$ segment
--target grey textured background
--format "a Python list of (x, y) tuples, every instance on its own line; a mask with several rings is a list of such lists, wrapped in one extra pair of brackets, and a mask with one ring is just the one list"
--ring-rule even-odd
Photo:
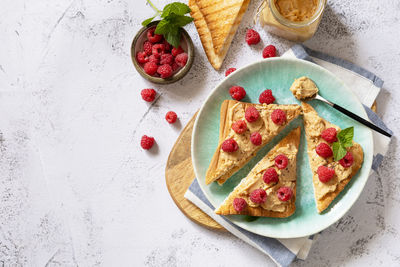
[[(52, 1), (2, 0), (0, 6), (0, 264), (7, 266), (205, 266), (274, 265), (269, 258), (227, 233), (215, 233), (192, 223), (176, 208), (166, 189), (164, 178), (164, 167), (169, 152), (181, 129), (200, 106), (209, 92), (222, 77), (226, 68), (243, 66), (261, 58), (262, 46), (273, 43), (282, 55), (293, 43), (265, 33), (259, 26), (254, 27), (262, 34), (263, 43), (251, 48), (243, 40), (259, 1), (252, 2), (241, 24), (220, 72), (214, 71), (207, 61), (194, 26), (186, 27), (195, 42), (197, 56), (191, 72), (180, 82), (166, 86), (152, 85), (136, 73), (130, 60), (130, 44), (143, 19), (152, 15), (154, 11), (141, 0), (66, 0)], [(370, 178), (359, 200), (341, 220), (325, 231), (313, 247), (306, 262), (296, 261), (295, 266), (378, 266), (400, 266), (400, 249), (398, 243), (400, 227), (399, 144), (395, 136), (380, 172)], [(374, 72), (386, 82), (378, 101), (379, 113), (395, 133), (399, 133), (400, 43), (400, 1), (347, 1), (328, 1), (328, 7), (315, 37), (306, 43), (309, 47), (349, 60)], [(154, 87), (161, 96), (150, 106), (140, 99), (140, 89)], [(158, 145), (148, 153), (140, 149), (139, 141), (143, 134), (154, 135)], [(175, 110), (181, 119), (178, 124), (170, 126), (163, 120), (167, 110)], [(154, 1), (161, 8), (164, 1)]]

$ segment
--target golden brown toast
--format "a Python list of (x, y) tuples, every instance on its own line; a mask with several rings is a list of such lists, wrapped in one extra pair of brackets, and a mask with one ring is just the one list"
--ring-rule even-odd
[(219, 70), (225, 57), (242, 18), (249, 4), (250, 0), (219, 0), (215, 1), (211, 0), (189, 0), (189, 6), (191, 10), (191, 15), (194, 19), (194, 22), (201, 40), (204, 49), (210, 63), (217, 70)]
[[(296, 166), (297, 156), (300, 139), (300, 126), (292, 131), (283, 139), (262, 159), (258, 162), (250, 172), (224, 201), (219, 208), (216, 209), (215, 213), (222, 215), (240, 214), (245, 215), (269, 217), (277, 217), (282, 218), (291, 216), (295, 212), (296, 188), (297, 181)], [(267, 191), (267, 198), (265, 202), (265, 209), (260, 205), (252, 204), (248, 194), (255, 188), (261, 188)], [(266, 184), (263, 180), (263, 174), (267, 168), (274, 168), (277, 172), (279, 176), (279, 182), (276, 184)], [(283, 186), (287, 186), (291, 187), (293, 191), (293, 195), (291, 199), (285, 202), (278, 199), (276, 191)], [(274, 160), (276, 156), (283, 153), (289, 158), (289, 162), (286, 168), (281, 170), (274, 166)], [(239, 212), (234, 208), (233, 204), (234, 198), (242, 198), (246, 200), (247, 206), (243, 210)]]

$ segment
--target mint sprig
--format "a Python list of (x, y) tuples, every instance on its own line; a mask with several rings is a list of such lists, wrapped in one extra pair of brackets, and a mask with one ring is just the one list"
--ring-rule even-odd
[(337, 137), (338, 141), (332, 144), (333, 153), (335, 161), (337, 161), (341, 159), (345, 156), (347, 152), (346, 148), (352, 146), (353, 144), (352, 139), (353, 141), (354, 131), (354, 127), (350, 127), (340, 131), (337, 135)]
[(143, 26), (147, 26), (151, 22), (157, 17), (160, 16), (162, 19), (157, 25), (155, 33), (163, 35), (167, 42), (176, 48), (179, 46), (181, 37), (181, 27), (186, 25), (193, 21), (193, 18), (184, 15), (192, 11), (186, 4), (178, 2), (174, 2), (166, 5), (162, 11), (155, 7), (153, 3), (149, 0), (146, 0), (156, 12), (156, 15), (145, 20), (142, 23)]

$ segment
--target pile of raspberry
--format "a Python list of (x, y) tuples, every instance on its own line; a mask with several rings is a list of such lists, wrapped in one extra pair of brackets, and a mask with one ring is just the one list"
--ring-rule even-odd
[(155, 77), (168, 78), (172, 76), (178, 70), (186, 65), (188, 59), (188, 55), (180, 46), (176, 48), (171, 45), (164, 39), (162, 35), (154, 34), (155, 26), (147, 30), (147, 40), (143, 44), (142, 51), (137, 52), (136, 57), (137, 62), (142, 66), (144, 70), (147, 74)]

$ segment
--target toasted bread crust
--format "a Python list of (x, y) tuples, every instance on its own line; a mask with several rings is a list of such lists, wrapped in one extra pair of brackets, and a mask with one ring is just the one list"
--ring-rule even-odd
[[(233, 204), (234, 199), (239, 196), (240, 192), (246, 187), (246, 183), (247, 177), (241, 180), (241, 182), (227, 198), (223, 202), (220, 207), (215, 210), (215, 213), (221, 215), (247, 215), (265, 217), (272, 217), (283, 218), (291, 216), (295, 212), (296, 208), (295, 204), (296, 196), (296, 189), (297, 181), (295, 182), (295, 186), (293, 190), (294, 195), (288, 204), (287, 209), (283, 212), (279, 212), (275, 211), (267, 210), (261, 207), (253, 207), (247, 206), (244, 211), (238, 212), (234, 209)], [(264, 158), (267, 158), (274, 154), (277, 149), (285, 146), (288, 144), (295, 144), (298, 153), (298, 149), (300, 141), (300, 135), (301, 131), (299, 127), (295, 129), (273, 148)]]

